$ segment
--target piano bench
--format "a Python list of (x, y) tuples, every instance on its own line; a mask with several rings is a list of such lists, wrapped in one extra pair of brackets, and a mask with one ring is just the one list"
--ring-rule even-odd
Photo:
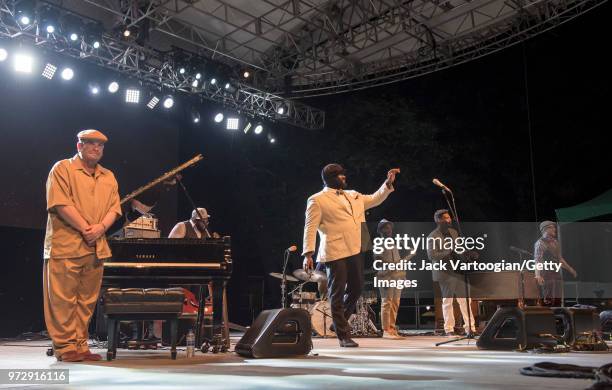
[(176, 359), (177, 354), (176, 350), (178, 326), (178, 321), (183, 309), (184, 294), (181, 288), (150, 288), (146, 289), (138, 288), (128, 288), (124, 289), (110, 288), (104, 293), (104, 314), (108, 321), (108, 338), (107, 361), (112, 360), (116, 358), (119, 333), (119, 321), (131, 321), (164, 320), (170, 321), (171, 337), (171, 359)]

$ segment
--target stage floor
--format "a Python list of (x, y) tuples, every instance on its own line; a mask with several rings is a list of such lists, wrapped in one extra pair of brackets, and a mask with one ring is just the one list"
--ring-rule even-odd
[[(221, 389), (319, 389), (323, 388), (348, 389), (418, 388), (427, 389), (586, 389), (594, 382), (588, 380), (526, 377), (519, 374), (519, 368), (543, 361), (591, 366), (599, 366), (612, 362), (612, 353), (576, 353), (542, 354), (477, 350), (473, 340), (437, 347), (433, 344), (447, 338), (430, 336), (412, 336), (400, 341), (379, 339), (357, 339), (361, 348), (341, 349), (335, 339), (314, 339), (314, 352), (307, 357), (275, 359), (245, 359), (233, 353), (219, 354), (196, 353), (195, 358), (187, 359), (183, 348), (179, 350), (179, 358), (172, 362), (169, 350), (145, 351), (118, 350), (118, 359), (111, 362), (64, 363), (44, 354), (49, 343), (44, 341), (18, 342), (5, 342), (0, 345), (0, 368), (7, 369), (40, 368), (69, 368), (70, 385), (38, 386), (26, 386), (26, 388), (131, 389), (210, 388)], [(103, 354), (104, 350), (92, 349)]]

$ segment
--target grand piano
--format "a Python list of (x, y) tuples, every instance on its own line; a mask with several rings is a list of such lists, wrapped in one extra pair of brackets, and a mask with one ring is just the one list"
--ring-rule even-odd
[[(198, 286), (200, 290), (199, 308), (196, 323), (196, 338), (198, 345), (202, 345), (207, 338), (210, 342), (222, 340), (223, 344), (229, 347), (226, 295), (226, 284), (231, 276), (232, 268), (231, 243), (230, 236), (217, 239), (205, 239), (129, 238), (107, 239), (112, 252), (112, 257), (105, 260), (104, 266), (103, 287), (118, 287), (122, 288), (137, 287), (152, 287), (161, 288), (171, 286)], [(213, 321), (211, 334), (203, 334), (202, 328), (204, 312), (203, 287), (212, 282)]]

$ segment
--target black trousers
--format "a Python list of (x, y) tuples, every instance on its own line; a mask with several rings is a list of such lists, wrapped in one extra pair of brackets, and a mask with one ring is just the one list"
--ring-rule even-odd
[(363, 287), (363, 254), (361, 253), (349, 257), (328, 262), (326, 266), (328, 282), (328, 293), (331, 309), (333, 322), (338, 339), (350, 337), (351, 330), (348, 321), (351, 314), (354, 313), (356, 304), (361, 294)]

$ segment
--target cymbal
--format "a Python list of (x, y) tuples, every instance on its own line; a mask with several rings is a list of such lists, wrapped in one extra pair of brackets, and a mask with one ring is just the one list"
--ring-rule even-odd
[(298, 279), (307, 282), (316, 282), (316, 283), (320, 282), (327, 281), (327, 278), (324, 272), (314, 270), (309, 272), (302, 269), (297, 269), (293, 271), (293, 275)]
[[(283, 277), (282, 273), (271, 272), (269, 275), (275, 278), (281, 279), (282, 281)], [(286, 275), (286, 280), (292, 282), (299, 282), (299, 280), (294, 277), (290, 275)]]

